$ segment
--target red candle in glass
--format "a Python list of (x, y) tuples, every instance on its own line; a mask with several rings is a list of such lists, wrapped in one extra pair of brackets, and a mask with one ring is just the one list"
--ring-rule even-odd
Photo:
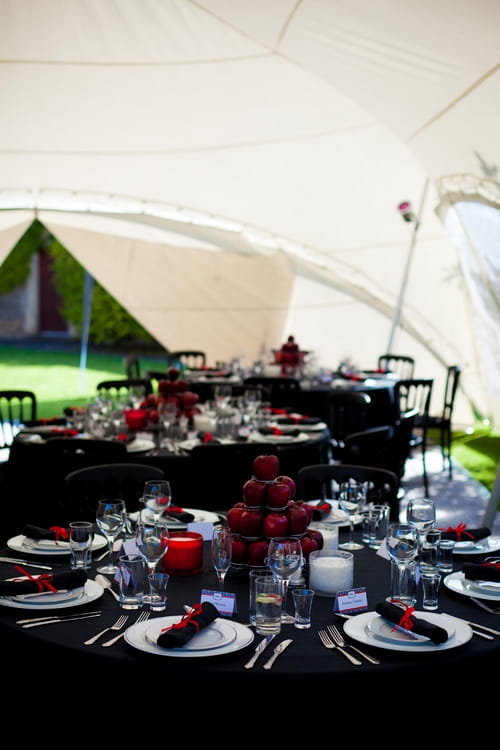
[(148, 420), (148, 413), (147, 409), (130, 409), (124, 411), (125, 420), (129, 430), (135, 431), (143, 429), (146, 427)]
[(168, 548), (166, 553), (162, 559), (162, 565), (164, 572), (173, 575), (194, 575), (202, 572), (203, 566), (203, 538), (202, 534), (196, 532), (182, 531), (170, 532)]

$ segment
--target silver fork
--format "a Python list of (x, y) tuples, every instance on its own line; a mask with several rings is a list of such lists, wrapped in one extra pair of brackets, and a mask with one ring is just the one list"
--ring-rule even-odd
[(362, 665), (362, 662), (354, 657), (341, 647), (332, 642), (329, 637), (326, 631), (320, 630), (318, 634), (322, 643), (326, 648), (331, 649), (335, 649), (341, 652), (352, 664), (357, 665)]
[(492, 614), (500, 614), (500, 607), (491, 607), (487, 605), (482, 601), (475, 598), (471, 597), (471, 601), (472, 601), (479, 606), (488, 612)]
[(364, 658), (368, 661), (374, 664), (380, 664), (380, 661), (374, 657), (364, 652), (358, 648), (351, 644), (346, 642), (339, 630), (333, 625), (328, 625), (327, 629), (329, 633), (338, 646), (343, 647), (348, 647), (355, 651)]
[(121, 615), (113, 625), (101, 631), (89, 639), (84, 642), (84, 645), (90, 645), (94, 643), (103, 635), (108, 631), (117, 630), (121, 629), (125, 624), (128, 618), (128, 615)]
[[(124, 636), (126, 631), (123, 631), (118, 635), (107, 641), (101, 644), (104, 648), (112, 645), (117, 642), (120, 638)], [(148, 611), (142, 611), (139, 615), (133, 624), (137, 624), (145, 621), (149, 618), (150, 614)]]

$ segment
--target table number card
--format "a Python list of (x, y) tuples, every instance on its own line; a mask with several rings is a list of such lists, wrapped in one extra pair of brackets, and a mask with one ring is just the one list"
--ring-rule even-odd
[(203, 589), (201, 595), (201, 603), (209, 602), (215, 606), (221, 615), (232, 616), (236, 611), (235, 605), (236, 601), (235, 594), (224, 592)]
[(368, 610), (367, 596), (365, 587), (359, 587), (349, 590), (337, 592), (334, 603), (333, 611), (342, 614), (349, 614), (362, 612)]

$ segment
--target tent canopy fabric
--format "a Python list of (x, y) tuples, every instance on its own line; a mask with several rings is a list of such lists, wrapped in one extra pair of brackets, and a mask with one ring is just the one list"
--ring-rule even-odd
[[(498, 163), (500, 5), (489, 0), (425, 0), (413, 5), (391, 0), (0, 0), (0, 103), (0, 263), (37, 216), (86, 269), (168, 349), (203, 349), (211, 362), (241, 356), (247, 363), (266, 358), (291, 332), (317, 367), (334, 368), (344, 359), (370, 370), (387, 348), (395, 316), (398, 322), (392, 350), (416, 358), (416, 377), (435, 377), (433, 412), (439, 410), (447, 365), (462, 365), (462, 382), (456, 406), (457, 420), (471, 424), (474, 411), (500, 423)], [(404, 222), (397, 208), (402, 201), (411, 201), (414, 221)]]

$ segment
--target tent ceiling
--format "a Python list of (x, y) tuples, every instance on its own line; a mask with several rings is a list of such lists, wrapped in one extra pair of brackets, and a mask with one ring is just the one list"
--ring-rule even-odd
[(498, 41), (500, 6), (488, 0), (424, 0), (415, 6), (388, 0), (165, 0), (0, 0), (0, 102), (0, 259), (5, 256), (36, 214), (90, 272), (168, 348), (204, 348), (212, 360), (243, 354), (248, 361), (268, 354), (291, 330), (322, 366), (334, 367), (346, 356), (365, 368), (373, 366), (389, 340), (414, 226), (401, 221), (396, 206), (406, 199), (417, 209), (426, 192), (395, 347), (417, 357), (417, 374), (436, 377), (436, 410), (439, 406), (445, 364), (463, 365), (463, 416), (470, 419), (470, 404), (500, 420), (500, 397), (489, 388), (484, 366), (488, 335), (478, 345), (473, 299), (463, 249), (452, 240), (435, 209), (446, 204), (446, 181), (456, 176), (494, 184), (488, 194), (498, 196), (498, 135), (500, 131)]

